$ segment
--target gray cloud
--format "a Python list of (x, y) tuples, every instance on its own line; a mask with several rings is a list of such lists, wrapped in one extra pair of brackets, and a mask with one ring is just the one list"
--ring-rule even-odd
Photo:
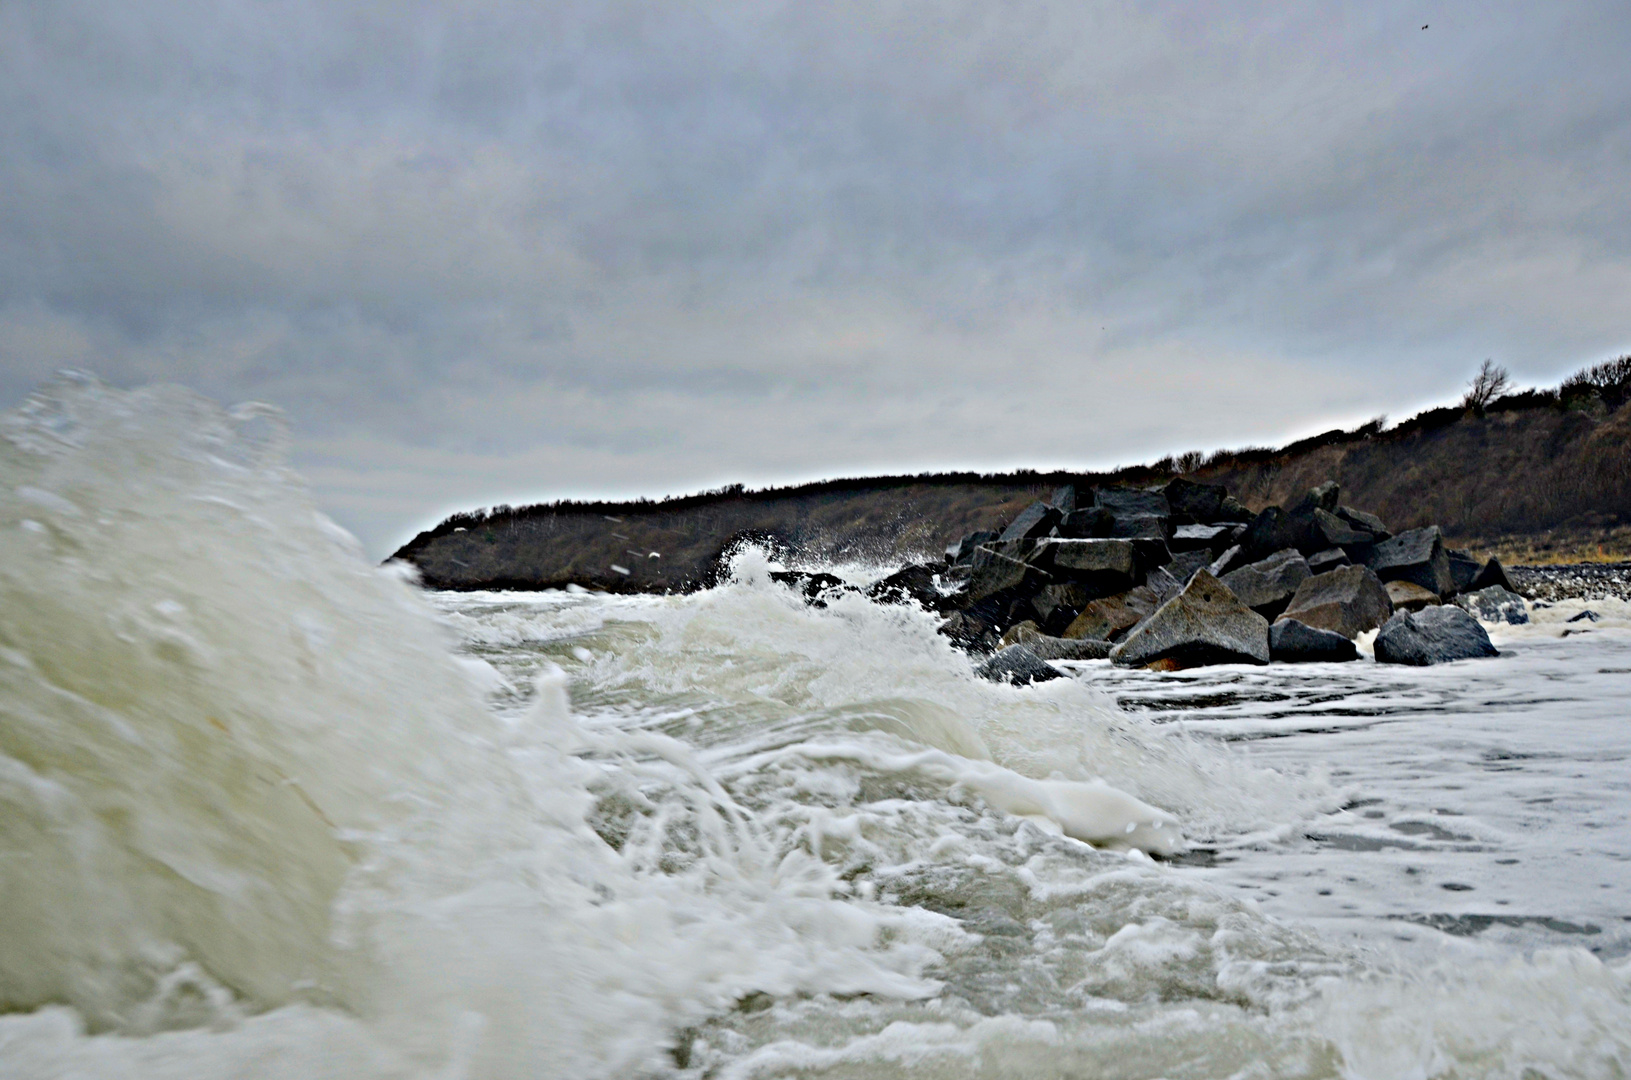
[(1631, 26), (1616, 5), (1391, 4), (1288, 10), (1272, 5), (724, 4), (691, 11), (663, 4), (114, 4), (65, 1), (0, 5), (0, 403), (12, 403), (59, 366), (88, 367), (117, 382), (180, 381), (224, 400), (271, 399), (290, 410), (299, 460), (326, 506), (379, 552), (452, 507), (579, 494), (654, 494), (738, 480), (763, 483), (874, 469), (1116, 464), (1189, 448), (1266, 441), (1448, 398), (1485, 355), (1539, 381), (1631, 346), (1631, 227), (1619, 189), (1631, 158)]

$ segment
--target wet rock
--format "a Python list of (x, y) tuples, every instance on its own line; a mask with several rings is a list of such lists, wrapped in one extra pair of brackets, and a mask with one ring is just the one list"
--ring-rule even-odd
[(1089, 602), (1063, 632), (1064, 637), (1074, 639), (1114, 640), (1154, 612), (1161, 603), (1157, 594), (1146, 586), (1140, 586), (1118, 595)]
[(809, 572), (793, 570), (771, 571), (770, 578), (799, 592), (811, 606), (822, 608), (826, 607), (825, 596), (830, 590), (847, 591), (859, 591), (834, 575), (823, 572)]
[(982, 546), (980, 552), (989, 553), (989, 558), (977, 559), (966, 594), (967, 603), (975, 603), (1000, 594), (1015, 595), (1031, 595), (1053, 580), (1052, 575), (1020, 558)]
[(1048, 534), (1059, 522), (1063, 515), (1055, 508), (1039, 501), (1024, 509), (1004, 530), (998, 538), (1003, 541), (1010, 541), (1039, 538)]
[(1452, 589), (1449, 563), (1439, 528), (1434, 525), (1401, 533), (1388, 540), (1376, 544), (1366, 562), (1384, 582), (1405, 581), (1415, 584), (1441, 597), (1447, 595)]
[(1294, 619), (1312, 628), (1333, 632), (1350, 639), (1384, 624), (1393, 613), (1393, 605), (1384, 584), (1368, 567), (1347, 566), (1309, 577), (1301, 582), (1281, 617), (1287, 620)]
[(977, 667), (974, 672), (982, 678), (992, 681), (1021, 685), (1065, 677), (1034, 653), (1025, 644), (1013, 644), (998, 652)]
[(1596, 622), (1600, 621), (1601, 617), (1597, 612), (1589, 609), (1580, 612), (1564, 621), (1569, 623), (1588, 622)]
[(1393, 581), (1385, 585), (1389, 599), (1396, 610), (1415, 611), (1442, 603), (1438, 595), (1411, 582)]
[(1205, 570), (1197, 572), (1188, 585), (1130, 633), (1124, 642), (1111, 651), (1110, 658), (1121, 666), (1155, 666), (1168, 670), (1223, 663), (1268, 663), (1268, 621), (1241, 602), (1232, 591)]
[(1181, 524), (1204, 524), (1220, 521), (1223, 504), (1228, 495), (1226, 487), (1195, 482), (1176, 477), (1162, 490), (1173, 522)]
[(1453, 605), (1439, 605), (1416, 612), (1401, 612), (1393, 616), (1378, 634), (1375, 644), (1377, 662), (1421, 666), (1498, 654), (1482, 626), (1468, 613)]
[(1154, 592), (1160, 602), (1164, 602), (1179, 592), (1183, 586), (1183, 582), (1179, 581), (1170, 571), (1168, 567), (1159, 567), (1149, 572), (1146, 576), (1144, 586)]
[(929, 610), (940, 611), (948, 610), (958, 602), (957, 596), (948, 596), (939, 589), (939, 577), (949, 568), (944, 564), (910, 564), (874, 583), (864, 591), (874, 602), (892, 604), (915, 603)]
[(1086, 639), (1069, 639), (1045, 634), (1033, 623), (1022, 623), (1010, 629), (1002, 639), (1002, 646), (1023, 644), (1042, 660), (1093, 660), (1106, 658), (1112, 646), (1109, 641)]
[(938, 633), (947, 637), (955, 644), (966, 650), (984, 652), (995, 648), (999, 640), (999, 634), (994, 622), (986, 618), (979, 611), (956, 611), (938, 627)]
[(1271, 660), (1289, 662), (1341, 662), (1357, 660), (1359, 655), (1356, 646), (1348, 637), (1330, 630), (1315, 628), (1295, 619), (1283, 618), (1271, 625), (1269, 632), (1269, 649)]
[(1446, 548), (1445, 553), (1450, 572), (1451, 584), (1451, 591), (1457, 593), (1470, 591), (1472, 584), (1483, 568), (1483, 564), (1469, 553), (1460, 549)]
[(1311, 573), (1315, 575), (1321, 574), (1345, 565), (1350, 565), (1350, 560), (1346, 552), (1341, 547), (1335, 547), (1307, 556)]
[(1011, 645), (1022, 643), (1030, 638), (1043, 636), (1041, 629), (1035, 621), (1029, 620), (1024, 620), (1009, 627), (1001, 636), (999, 643), (999, 648), (1006, 648)]
[(1515, 591), (1502, 565), (1497, 558), (1491, 557), (1484, 565), (1477, 576), (1467, 587), (1467, 591), (1477, 591), (1493, 586), (1497, 586), (1510, 591)]
[(1530, 621), (1525, 600), (1520, 595), (1497, 585), (1457, 596), (1454, 601), (1457, 606), (1485, 622), (1503, 622), (1514, 625), (1525, 624)]
[(1083, 586), (1072, 581), (1045, 585), (1031, 600), (1031, 604), (1037, 615), (1037, 622), (1047, 633), (1058, 634), (1072, 621), (1086, 604), (1096, 595)]
[(1222, 583), (1247, 606), (1266, 618), (1274, 618), (1286, 609), (1302, 582), (1311, 576), (1307, 560), (1295, 548), (1285, 548), (1265, 558), (1230, 571), (1221, 578)]
[(958, 542), (947, 549), (947, 561), (952, 564), (967, 564), (972, 558), (977, 547), (998, 539), (998, 533), (989, 529), (970, 533), (961, 538)]

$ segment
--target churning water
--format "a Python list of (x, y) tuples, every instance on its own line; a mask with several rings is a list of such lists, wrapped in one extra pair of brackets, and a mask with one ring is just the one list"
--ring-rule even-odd
[(1502, 657), (1418, 671), (1359, 664), (1210, 669), (1163, 675), (1067, 664), (1075, 677), (1023, 690), (978, 682), (926, 613), (849, 596), (815, 610), (769, 580), (764, 556), (748, 552), (728, 584), (696, 596), (615, 598), (581, 593), (424, 595), (400, 574), (370, 566), (285, 470), (278, 420), (261, 410), (224, 411), (176, 389), (123, 392), (72, 380), (46, 389), (0, 425), (0, 1076), (26, 1077), (1624, 1077), (1631, 1069), (1630, 609), (1616, 602), (1547, 608), (1532, 626), (1494, 629)]

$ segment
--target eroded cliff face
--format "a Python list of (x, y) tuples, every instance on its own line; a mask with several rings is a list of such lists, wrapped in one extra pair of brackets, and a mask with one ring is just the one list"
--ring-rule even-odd
[[(737, 490), (658, 503), (570, 504), (458, 516), (415, 538), (392, 556), (417, 566), (427, 586), (452, 589), (561, 587), (570, 584), (618, 592), (684, 591), (712, 583), (722, 553), (748, 538), (812, 562), (861, 559), (882, 562), (937, 557), (966, 533), (1003, 524), (1060, 483), (1156, 486), (1176, 474), (1157, 465), (1107, 474), (908, 477), (836, 482), (758, 493)], [(1478, 415), (1439, 410), (1434, 424), (1408, 423), (1395, 432), (1341, 434), (1276, 451), (1220, 457), (1183, 475), (1225, 485), (1253, 510), (1289, 502), (1319, 483), (1334, 479), (1351, 503), (1371, 509), (1397, 531), (1435, 522), (1460, 546), (1525, 562), (1520, 552), (1631, 541), (1631, 405), (1611, 412), (1598, 401), (1588, 408), (1537, 407)]]

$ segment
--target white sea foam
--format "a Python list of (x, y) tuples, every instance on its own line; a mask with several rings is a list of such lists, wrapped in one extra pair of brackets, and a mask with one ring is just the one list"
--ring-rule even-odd
[[(1631, 1019), (1628, 969), (1562, 943), (1619, 943), (1600, 905), (1523, 909), (1490, 924), (1420, 899), (1494, 895), (1494, 853), (1532, 854), (1521, 813), (1544, 814), (1559, 850), (1592, 859), (1585, 815), (1612, 814), (1614, 731), (1606, 714), (1629, 633), (1608, 610), (1587, 636), (1560, 637), (1565, 604), (1526, 627), (1493, 630), (1506, 655), (1485, 665), (1393, 673), (1369, 664), (1158, 675), (1071, 664), (1076, 678), (1023, 689), (982, 683), (924, 613), (845, 595), (816, 610), (770, 580), (764, 554), (744, 551), (729, 583), (692, 597), (421, 595), (396, 570), (365, 566), (348, 537), (317, 514), (283, 464), (276, 418), (259, 408), (226, 412), (175, 389), (119, 392), (82, 380), (52, 386), (0, 423), (0, 1001), (0, 1069), (6, 1076), (573, 1077), (616, 1076), (1624, 1076)], [(1505, 779), (1480, 766), (1492, 745), (1539, 754), (1548, 733), (1519, 737), (1526, 708), (1572, 731)], [(1347, 934), (1320, 889), (1348, 874), (1357, 912), (1369, 935)], [(1524, 802), (1567, 771), (1587, 798), (1578, 811)], [(1434, 775), (1470, 782), (1464, 822), (1447, 831)], [(1152, 864), (1180, 830), (1208, 866)], [(1388, 875), (1426, 867), (1415, 893)], [(1451, 869), (1474, 893), (1439, 891)], [(1435, 723), (1456, 731), (1422, 752)]]

